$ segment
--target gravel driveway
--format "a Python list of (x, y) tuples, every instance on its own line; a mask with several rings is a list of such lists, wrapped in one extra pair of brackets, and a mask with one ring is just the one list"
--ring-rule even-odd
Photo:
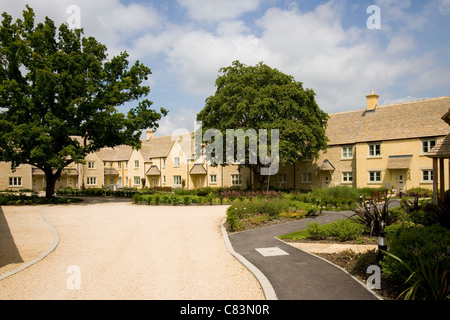
[(226, 206), (159, 207), (135, 205), (129, 202), (113, 202), (109, 203), (85, 203), (67, 206), (1, 207), (0, 216), (0, 239), (1, 243), (0, 276), (35, 258), (51, 245), (52, 237), (50, 229), (39, 212), (40, 207), (57, 230), (60, 239), (57, 248), (41, 261), (18, 273), (0, 281), (0, 299), (197, 299), (201, 300), (218, 299), (229, 300), (264, 299), (263, 291), (254, 276), (228, 252), (222, 237), (220, 226), (225, 216)]

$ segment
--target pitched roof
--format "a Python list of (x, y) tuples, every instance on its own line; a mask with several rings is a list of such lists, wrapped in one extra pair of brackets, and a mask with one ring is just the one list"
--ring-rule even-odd
[(149, 169), (146, 173), (147, 176), (158, 176), (162, 173), (160, 171), (156, 165), (154, 165), (149, 168)]
[(392, 170), (399, 169), (410, 169), (411, 167), (411, 161), (413, 157), (413, 155), (404, 155), (400, 156), (389, 156), (387, 167), (387, 169), (394, 169)]
[(381, 141), (414, 138), (441, 136), (445, 136), (450, 132), (450, 128), (446, 123), (442, 121), (442, 115), (448, 113), (450, 106), (450, 96), (402, 103), (378, 107), (373, 111), (359, 110), (355, 111), (331, 114), (328, 122), (327, 135), (329, 139), (329, 145), (334, 145), (353, 144), (359, 142)]
[(322, 164), (322, 165), (317, 168), (316, 171), (334, 171), (335, 169), (335, 168), (328, 159), (325, 159)]
[(113, 168), (105, 168), (104, 171), (104, 175), (107, 176), (119, 176), (119, 174), (117, 170)]
[(207, 174), (207, 172), (203, 165), (201, 164), (194, 164), (194, 165), (190, 171), (190, 174), (195, 175), (200, 175)]
[(103, 148), (97, 152), (98, 155), (101, 160), (106, 161), (128, 161), (130, 157), (133, 150), (132, 147), (124, 145), (120, 145), (113, 148), (107, 147)]
[(172, 148), (175, 141), (172, 140), (172, 136), (168, 136), (154, 137), (147, 141), (143, 141), (142, 144), (141, 154), (143, 155), (144, 159), (158, 158), (162, 158), (167, 157)]

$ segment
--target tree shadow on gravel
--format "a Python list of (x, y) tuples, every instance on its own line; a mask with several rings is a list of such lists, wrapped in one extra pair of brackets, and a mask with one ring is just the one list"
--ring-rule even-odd
[(18, 249), (14, 241), (13, 235), (11, 233), (7, 220), (0, 205), (0, 268), (12, 263), (21, 263), (24, 261), (21, 257)]

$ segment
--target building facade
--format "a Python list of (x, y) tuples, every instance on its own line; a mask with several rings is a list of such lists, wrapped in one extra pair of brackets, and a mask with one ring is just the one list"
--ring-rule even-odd
[[(326, 133), (329, 141), (327, 150), (320, 153), (318, 159), (311, 159), (280, 167), (276, 175), (269, 177), (269, 183), (272, 188), (281, 189), (309, 190), (313, 188), (326, 188), (341, 185), (358, 188), (370, 187), (403, 190), (420, 187), (431, 189), (436, 178), (433, 169), (433, 160), (428, 156), (428, 152), (450, 133), (450, 128), (441, 118), (450, 110), (450, 96), (382, 106), (378, 106), (378, 96), (372, 92), (367, 98), (367, 105), (365, 109), (348, 112), (330, 114)], [(104, 187), (114, 189), (124, 188), (163, 187), (194, 189), (204, 187), (224, 187), (259, 188), (257, 179), (246, 169), (239, 171), (237, 165), (217, 166), (194, 158), (194, 140), (191, 132), (173, 136), (154, 137), (149, 130), (140, 150), (135, 150), (127, 146), (103, 149), (87, 156), (85, 164), (73, 164), (66, 168), (57, 183), (56, 188), (97, 188)], [(21, 165), (12, 173), (9, 163), (0, 162), (0, 190), (14, 190), (31, 189), (40, 192), (45, 186), (45, 177), (42, 171), (29, 165)], [(441, 184), (444, 189), (450, 188), (448, 175)], [(449, 170), (447, 161), (444, 170)]]

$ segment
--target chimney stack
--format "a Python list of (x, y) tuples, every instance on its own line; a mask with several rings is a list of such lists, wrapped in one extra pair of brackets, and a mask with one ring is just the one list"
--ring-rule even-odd
[(149, 141), (152, 137), (153, 139), (154, 132), (151, 130), (147, 130), (146, 133), (146, 141)]
[(373, 90), (372, 90), (370, 95), (368, 95), (366, 96), (367, 100), (367, 111), (374, 111), (378, 105), (378, 101), (379, 95), (375, 94)]

